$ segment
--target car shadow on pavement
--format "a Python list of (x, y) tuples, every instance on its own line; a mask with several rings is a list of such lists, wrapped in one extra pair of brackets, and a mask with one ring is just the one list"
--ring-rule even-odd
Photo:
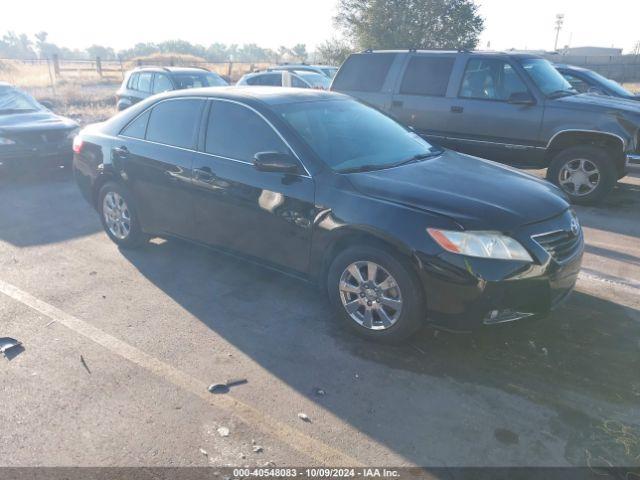
[(103, 228), (93, 210), (88, 208), (73, 179), (71, 169), (66, 168), (50, 168), (39, 170), (27, 170), (8, 172), (0, 170), (0, 240), (19, 247), (27, 247), (60, 242), (95, 233)]
[[(523, 464), (535, 464), (538, 457), (550, 463), (640, 465), (640, 426), (637, 406), (640, 399), (640, 311), (576, 291), (564, 306), (544, 320), (495, 327), (473, 334), (453, 334), (426, 328), (404, 346), (381, 345), (357, 338), (338, 324), (325, 297), (317, 287), (215, 252), (173, 240), (151, 244), (142, 250), (121, 252), (144, 276), (195, 317), (279, 379), (363, 433), (418, 465), (446, 464), (461, 439), (486, 435), (488, 445), (495, 443), (494, 458), (505, 458), (500, 449), (521, 448)], [(499, 462), (488, 455), (467, 462)], [(328, 393), (318, 398), (313, 392), (318, 386)]]

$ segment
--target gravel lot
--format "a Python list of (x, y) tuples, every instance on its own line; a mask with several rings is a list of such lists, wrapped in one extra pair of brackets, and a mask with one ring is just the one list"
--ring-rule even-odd
[[(156, 241), (136, 252), (119, 251), (102, 232), (96, 213), (85, 203), (66, 170), (0, 181), (0, 335), (21, 339), (25, 349), (10, 360), (0, 357), (0, 465), (21, 466), (313, 465), (317, 464), (367, 465), (489, 466), (640, 465), (640, 168), (622, 182), (604, 206), (577, 209), (588, 239), (583, 269), (574, 296), (547, 320), (489, 329), (473, 335), (425, 330), (405, 347), (380, 346), (353, 337), (333, 320), (327, 301), (314, 287), (236, 259), (177, 241)], [(240, 377), (249, 380), (223, 396), (208, 393), (208, 384)], [(297, 416), (303, 411), (311, 421), (306, 423)]]

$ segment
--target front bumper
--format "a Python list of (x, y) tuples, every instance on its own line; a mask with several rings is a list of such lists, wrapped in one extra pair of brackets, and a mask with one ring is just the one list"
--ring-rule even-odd
[(53, 143), (32, 147), (17, 145), (4, 146), (0, 147), (0, 165), (6, 167), (24, 167), (50, 165), (60, 164), (62, 162), (69, 162), (72, 158), (72, 143), (70, 139), (63, 142)]
[(524, 228), (522, 232), (514, 236), (528, 249), (534, 259), (534, 263), (467, 257), (444, 252), (435, 257), (417, 254), (420, 274), (428, 307), (428, 322), (456, 330), (473, 330), (484, 325), (495, 324), (530, 318), (546, 316), (568, 298), (576, 283), (581, 266), (584, 244), (581, 232), (575, 249), (571, 256), (558, 261), (531, 237), (535, 234), (554, 231), (566, 222), (566, 214), (556, 219)]
[(640, 153), (630, 153), (626, 155), (626, 163), (627, 165), (636, 164), (640, 164)]

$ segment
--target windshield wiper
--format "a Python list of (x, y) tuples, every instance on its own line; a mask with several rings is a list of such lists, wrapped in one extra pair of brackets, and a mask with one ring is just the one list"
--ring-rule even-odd
[(401, 161), (394, 164), (390, 165), (390, 167), (394, 167), (408, 164), (413, 163), (429, 158), (443, 154), (443, 150), (439, 149), (434, 149), (430, 151), (425, 153), (415, 155), (407, 159)]
[(4, 114), (21, 113), (36, 111), (35, 109), (21, 109), (10, 108), (6, 109), (0, 109), (0, 114)]
[(393, 165), (388, 165), (382, 164), (384, 165), (372, 164), (361, 165), (356, 167), (341, 169), (337, 171), (340, 173), (353, 173), (373, 171), (388, 168)]
[(576, 90), (562, 89), (560, 90), (556, 90), (547, 94), (548, 99), (549, 98), (558, 98), (566, 96), (574, 95), (578, 93)]

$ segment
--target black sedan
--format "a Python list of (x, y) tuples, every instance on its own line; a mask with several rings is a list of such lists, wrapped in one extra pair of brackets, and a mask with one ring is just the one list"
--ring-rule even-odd
[(633, 100), (640, 101), (640, 95), (634, 94), (615, 81), (605, 77), (594, 71), (585, 68), (569, 65), (558, 64), (554, 66), (564, 77), (571, 85), (574, 89), (581, 93), (590, 93), (600, 95), (620, 98), (628, 100)]
[(75, 121), (55, 114), (26, 93), (6, 83), (0, 83), (0, 167), (11, 167), (22, 168), (70, 164), (72, 157), (72, 140), (79, 130), (79, 126)]
[(96, 208), (108, 236), (121, 247), (138, 247), (151, 236), (179, 237), (256, 260), (281, 271), (313, 280), (326, 288), (340, 318), (357, 331), (371, 338), (393, 340), (405, 339), (427, 321), (454, 329), (468, 329), (546, 314), (572, 292), (580, 267), (583, 248), (582, 230), (563, 195), (555, 186), (504, 166), (435, 147), (389, 117), (344, 95), (318, 91), (260, 87), (241, 89), (218, 88), (166, 93), (149, 99), (101, 124), (86, 127), (74, 141), (74, 174), (86, 199)]

